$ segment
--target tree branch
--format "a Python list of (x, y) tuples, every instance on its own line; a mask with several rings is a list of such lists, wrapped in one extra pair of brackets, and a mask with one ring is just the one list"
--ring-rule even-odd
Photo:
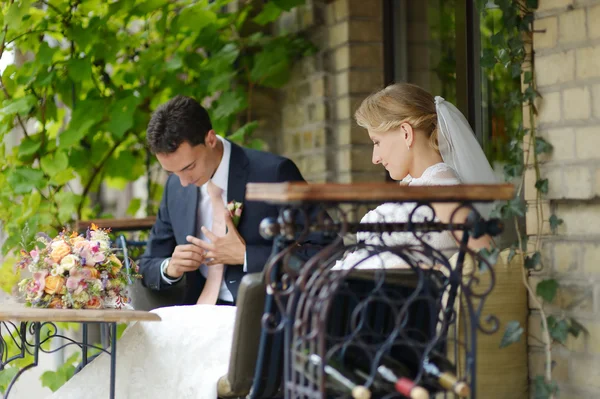
[(49, 32), (54, 33), (61, 33), (59, 32), (54, 30), (46, 29), (36, 29), (38, 30), (34, 30), (23, 33), (16, 36), (10, 40), (5, 43), (5, 45), (11, 44), (13, 42), (24, 36), (35, 33)]
[(95, 166), (92, 174), (83, 191), (82, 195), (82, 199), (78, 206), (77, 213), (77, 219), (81, 219), (81, 213), (83, 206), (84, 201), (92, 187), (94, 181), (100, 172), (103, 168), (105, 164), (110, 158), (116, 149), (124, 142), (127, 137), (129, 133), (126, 133), (120, 140), (116, 142), (106, 155), (103, 158), (97, 166)]
[(57, 14), (62, 16), (63, 14), (64, 16), (65, 12), (61, 12), (57, 7), (49, 3), (49, 1), (45, 1), (41, 0), (39, 2), (47, 6), (57, 13)]

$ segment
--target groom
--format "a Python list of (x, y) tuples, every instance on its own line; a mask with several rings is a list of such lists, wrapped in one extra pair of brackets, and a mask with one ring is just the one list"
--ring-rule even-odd
[[(170, 175), (167, 180), (156, 221), (151, 231), (145, 252), (140, 261), (140, 271), (145, 286), (155, 290), (163, 290), (179, 284), (185, 275), (184, 304), (201, 303), (235, 305), (239, 285), (245, 273), (261, 272), (272, 250), (272, 243), (259, 235), (259, 224), (265, 217), (277, 217), (278, 209), (274, 206), (258, 202), (244, 202), (247, 182), (272, 182), (305, 181), (296, 166), (291, 160), (270, 153), (243, 148), (220, 137), (214, 131), (207, 111), (193, 98), (178, 96), (156, 108), (147, 128), (147, 143), (161, 165)], [(239, 225), (234, 225), (224, 206), (231, 201), (244, 203)]]

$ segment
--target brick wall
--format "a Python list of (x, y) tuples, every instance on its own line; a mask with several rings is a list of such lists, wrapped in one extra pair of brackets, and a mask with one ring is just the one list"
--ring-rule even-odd
[[(565, 221), (555, 235), (550, 234), (547, 222), (542, 228), (543, 239), (542, 245), (544, 272), (531, 278), (533, 283), (548, 275), (556, 276), (561, 286), (555, 300), (547, 309), (551, 314), (573, 317), (587, 328), (588, 332), (577, 339), (569, 339), (566, 346), (554, 345), (553, 351), (556, 362), (554, 377), (559, 383), (562, 398), (600, 398), (600, 200), (598, 196), (600, 192), (600, 0), (540, 0), (535, 23), (536, 32), (534, 36), (535, 66), (538, 88), (543, 97), (540, 101), (537, 122), (540, 134), (555, 146), (553, 154), (545, 159), (540, 172), (549, 179), (550, 189), (543, 206), (545, 220), (552, 212)], [(540, 317), (537, 309), (532, 309), (530, 320), (530, 376), (543, 374), (544, 361), (540, 347)], [(528, 201), (535, 200), (535, 177), (532, 170), (527, 170), (525, 196)], [(535, 210), (531, 208), (527, 216), (527, 232), (533, 235), (538, 232)]]
[(281, 115), (281, 134), (278, 151), (291, 158), (297, 163), (306, 179), (315, 182), (336, 182), (381, 181), (385, 180), (384, 170), (371, 164), (371, 154), (372, 144), (364, 130), (356, 126), (352, 118), (354, 111), (367, 95), (383, 87), (383, 50), (382, 7), (380, 1), (346, 0), (327, 1), (313, 0), (306, 5), (287, 14), (279, 21), (280, 29), (305, 30), (319, 49), (316, 55), (304, 59), (293, 67), (291, 82), (282, 90)]

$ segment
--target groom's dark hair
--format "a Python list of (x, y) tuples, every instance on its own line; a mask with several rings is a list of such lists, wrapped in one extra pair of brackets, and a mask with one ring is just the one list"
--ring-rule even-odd
[(159, 106), (153, 114), (147, 128), (147, 135), (146, 139), (149, 148), (152, 153), (174, 153), (183, 142), (187, 142), (193, 146), (205, 143), (205, 138), (208, 132), (213, 128), (207, 111), (195, 99), (185, 96), (179, 95), (165, 103)]

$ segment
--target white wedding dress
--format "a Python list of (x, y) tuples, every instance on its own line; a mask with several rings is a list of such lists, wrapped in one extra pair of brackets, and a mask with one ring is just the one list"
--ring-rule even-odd
[[(162, 308), (154, 310), (163, 320), (159, 322), (136, 322), (129, 326), (117, 344), (117, 373), (115, 399), (163, 399), (167, 398), (188, 399), (213, 399), (217, 397), (217, 380), (227, 373), (235, 318), (236, 307), (225, 306), (195, 305)], [(109, 397), (110, 366), (110, 356), (101, 354), (52, 395), (50, 399), (105, 399)]]
[[(166, 398), (189, 399), (215, 399), (217, 395), (217, 380), (226, 374), (230, 355), (236, 308), (227, 306), (196, 305), (162, 308), (153, 311), (162, 317), (162, 322), (135, 323), (129, 326), (118, 343), (117, 362), (116, 399), (161, 399)], [(51, 399), (105, 399), (109, 397), (110, 357), (103, 353), (83, 369), (49, 398)], [(398, 204), (386, 203), (367, 213), (361, 222), (406, 222), (415, 205), (411, 203)], [(442, 162), (428, 168), (421, 177), (410, 180), (409, 185), (452, 185), (460, 182), (452, 168)], [(418, 243), (411, 233), (394, 233), (381, 236), (368, 233), (359, 233), (356, 239), (375, 245), (396, 245)], [(435, 248), (456, 251), (456, 244), (449, 233), (430, 233), (426, 238), (427, 242)], [(374, 261), (376, 267), (393, 267), (404, 262), (394, 254), (383, 253), (381, 259), (371, 258), (361, 263), (360, 267), (372, 267)], [(350, 254), (334, 267), (350, 267), (366, 257), (363, 249)], [(414, 221), (431, 216), (426, 209), (418, 209)]]
[[(416, 203), (385, 203), (370, 211), (361, 219), (361, 223), (400, 223), (408, 221), (413, 210), (412, 222), (420, 222), (433, 218), (433, 211), (427, 207), (420, 207), (415, 210)], [(336, 262), (334, 269), (345, 269), (350, 268), (363, 269), (386, 268), (407, 267), (406, 262), (398, 256), (390, 252), (383, 252), (375, 253), (364, 248), (349, 253), (340, 261)], [(454, 170), (445, 163), (438, 163), (427, 168), (419, 178), (407, 178), (408, 186), (422, 186), (453, 185), (460, 184), (460, 180)], [(412, 233), (406, 232), (386, 233), (382, 234), (366, 232), (359, 232), (356, 237), (358, 242), (376, 247), (381, 246), (418, 245), (421, 244)], [(449, 232), (438, 232), (434, 233), (427, 233), (422, 239), (434, 248), (442, 251), (444, 255), (449, 257), (458, 250), (457, 243)]]

